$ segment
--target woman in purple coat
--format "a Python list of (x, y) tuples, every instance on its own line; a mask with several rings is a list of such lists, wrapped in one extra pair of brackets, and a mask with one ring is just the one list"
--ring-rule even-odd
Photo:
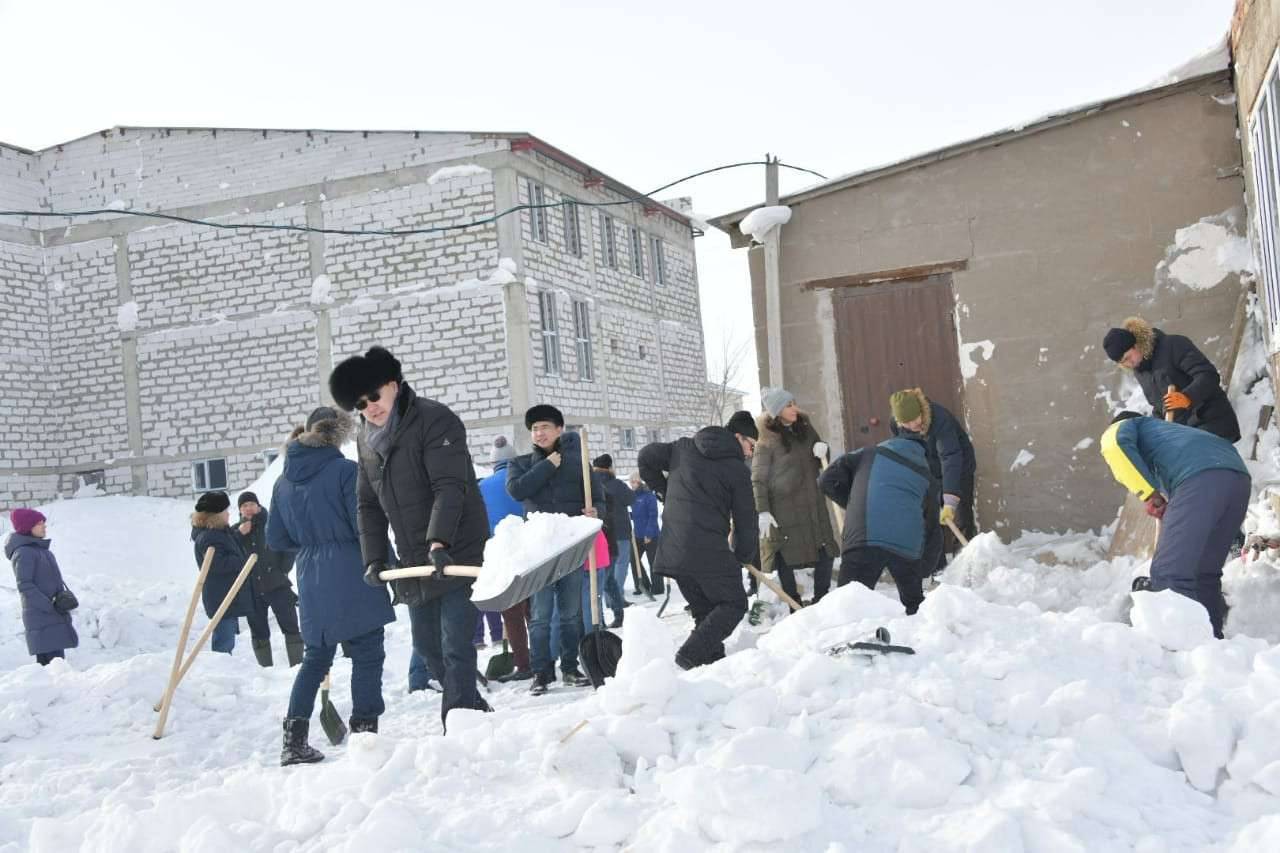
[(65, 649), (78, 647), (78, 638), (69, 612), (61, 612), (54, 607), (53, 598), (65, 586), (56, 560), (50, 549), (50, 540), (45, 538), (46, 518), (36, 510), (21, 508), (10, 512), (14, 530), (4, 547), (5, 556), (11, 560), (22, 602), (22, 616), (28, 650), (40, 665), (47, 665), (53, 658), (64, 658)]

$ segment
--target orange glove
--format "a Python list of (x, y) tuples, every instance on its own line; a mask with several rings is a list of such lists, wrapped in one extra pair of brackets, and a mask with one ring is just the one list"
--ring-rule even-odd
[(1163, 406), (1166, 411), (1188, 409), (1192, 408), (1192, 400), (1180, 391), (1167, 392), (1163, 400)]

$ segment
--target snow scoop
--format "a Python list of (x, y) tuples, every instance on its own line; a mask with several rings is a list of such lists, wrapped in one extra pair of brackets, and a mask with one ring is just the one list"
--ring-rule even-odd
[[(210, 638), (213, 632), (225, 614), (251, 572), (257, 560), (257, 554), (251, 554), (215, 613), (197, 640), (175, 677), (171, 677), (170, 683), (157, 708), (160, 714), (153, 737), (156, 741), (162, 737), (174, 694), (178, 685), (193, 665), (198, 655)], [(210, 560), (208, 552), (206, 552), (206, 560)]]
[(894, 645), (890, 642), (891, 638), (887, 629), (883, 627), (878, 627), (875, 633), (875, 642), (867, 641), (837, 644), (825, 650), (828, 655), (835, 657), (853, 653), (871, 656), (878, 654), (890, 654), (894, 653), (914, 655), (916, 650), (908, 646)]
[(347, 727), (330, 698), (331, 675), (327, 672), (321, 686), (321, 706), (319, 718), (322, 728), (330, 743), (335, 746), (342, 744), (348, 733)]
[[(561, 551), (529, 569), (516, 574), (508, 586), (496, 595), (482, 599), (472, 598), (472, 602), (481, 610), (503, 611), (526, 600), (536, 592), (553, 583), (573, 571), (581, 570), (600, 528), (596, 527), (581, 539), (567, 543)], [(379, 573), (379, 578), (385, 582), (403, 578), (424, 578), (434, 574), (435, 568), (429, 565), (391, 569)], [(481, 567), (450, 565), (444, 571), (445, 576), (476, 578), (480, 575)]]
[(748, 564), (745, 567), (758, 581), (766, 586), (772, 591), (794, 611), (801, 609), (801, 605), (784, 592), (780, 586), (776, 583), (767, 575), (758, 569)]
[[(579, 648), (579, 657), (594, 689), (603, 686), (605, 679), (616, 675), (617, 666), (622, 654), (622, 643), (620, 638), (601, 627), (598, 594), (597, 565), (594, 546), (587, 553), (592, 625), (592, 630), (582, 638)], [(584, 426), (580, 432), (584, 502), (584, 506), (590, 506), (592, 493), (590, 475), (587, 431)]]
[(502, 652), (492, 656), (487, 663), (484, 674), (488, 679), (499, 680), (514, 671), (514, 657), (510, 650), (508, 641), (503, 639)]

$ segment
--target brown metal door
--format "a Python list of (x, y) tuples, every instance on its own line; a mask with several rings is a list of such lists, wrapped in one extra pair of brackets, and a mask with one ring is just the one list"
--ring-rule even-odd
[(954, 302), (950, 273), (917, 280), (881, 283), (840, 289), (834, 299), (838, 357), (847, 447), (851, 449), (872, 445), (891, 436), (889, 397), (896, 390), (917, 386), (964, 421), (963, 391), (954, 318)]

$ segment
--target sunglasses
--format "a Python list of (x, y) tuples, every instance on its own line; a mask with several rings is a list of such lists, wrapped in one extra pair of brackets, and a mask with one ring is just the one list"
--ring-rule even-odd
[(355, 402), (355, 408), (359, 411), (364, 411), (370, 402), (378, 402), (381, 396), (380, 391), (375, 390), (362, 397)]

